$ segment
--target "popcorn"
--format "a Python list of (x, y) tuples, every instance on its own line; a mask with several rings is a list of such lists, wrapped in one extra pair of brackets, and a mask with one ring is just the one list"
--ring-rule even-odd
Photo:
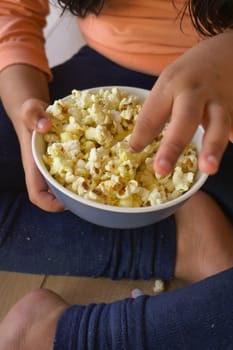
[(97, 125), (96, 127), (89, 127), (85, 132), (85, 138), (88, 140), (92, 140), (97, 142), (97, 144), (108, 147), (111, 145), (113, 138), (113, 137), (106, 127), (101, 125)]
[(73, 90), (69, 97), (54, 102), (47, 110), (52, 122), (52, 128), (44, 137), (47, 146), (43, 159), (51, 175), (65, 187), (83, 197), (91, 200), (110, 205), (126, 207), (140, 207), (160, 204), (178, 197), (188, 190), (194, 183), (197, 170), (197, 151), (193, 145), (188, 145), (178, 160), (174, 170), (166, 176), (160, 176), (153, 171), (153, 158), (166, 131), (166, 126), (162, 131), (141, 153), (130, 153), (128, 142), (137, 118), (142, 106), (137, 96), (116, 87), (107, 89), (102, 88), (95, 92)]
[(154, 284), (153, 291), (155, 294), (159, 294), (165, 291), (165, 285), (164, 281), (160, 279), (156, 279)]

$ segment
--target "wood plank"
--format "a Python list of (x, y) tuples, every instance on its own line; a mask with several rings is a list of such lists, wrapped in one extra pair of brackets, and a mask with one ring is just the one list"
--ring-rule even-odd
[(41, 287), (45, 278), (45, 275), (38, 275), (24, 274), (9, 272), (4, 272), (0, 271), (0, 321), (11, 307), (13, 305), (22, 297), (26, 294), (34, 289)]
[(119, 300), (123, 298), (130, 297), (132, 289), (139, 288), (145, 294), (154, 295), (153, 288), (154, 284), (154, 280), (148, 281), (143, 281), (135, 280), (137, 281), (127, 280), (114, 281), (107, 279), (103, 278), (93, 279), (94, 278), (59, 276), (47, 276), (43, 285), (43, 287), (51, 290), (57, 293), (66, 300), (69, 304), (80, 304), (85, 305), (89, 303), (111, 302), (117, 300)]

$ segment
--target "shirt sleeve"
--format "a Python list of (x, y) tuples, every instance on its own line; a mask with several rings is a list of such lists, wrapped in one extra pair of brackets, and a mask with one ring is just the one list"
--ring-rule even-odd
[(44, 26), (46, 25), (46, 17), (49, 12), (48, 0), (1, 0), (0, 13), (0, 71), (1, 71), (8, 66), (15, 64), (26, 64), (31, 65), (45, 72), (51, 80), (51, 73), (45, 51), (44, 45), (45, 41), (43, 33)]

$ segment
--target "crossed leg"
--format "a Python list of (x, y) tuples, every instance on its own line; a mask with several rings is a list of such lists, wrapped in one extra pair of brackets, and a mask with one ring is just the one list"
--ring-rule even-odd
[[(175, 270), (175, 276), (189, 283), (197, 282), (202, 279), (227, 269), (233, 266), (233, 227), (217, 204), (205, 193), (199, 192), (194, 196), (181, 208), (176, 212), (177, 240), (177, 256)], [(0, 350), (52, 350), (54, 337), (57, 323), (61, 315), (69, 305), (59, 296), (48, 290), (36, 290), (23, 297), (16, 305), (12, 307), (0, 325)]]

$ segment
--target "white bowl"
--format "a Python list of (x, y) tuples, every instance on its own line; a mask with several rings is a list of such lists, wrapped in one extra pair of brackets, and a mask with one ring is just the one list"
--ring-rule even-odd
[[(169, 216), (175, 212), (177, 208), (184, 204), (187, 199), (197, 192), (207, 179), (207, 175), (199, 171), (196, 176), (195, 182), (189, 190), (176, 199), (160, 204), (154, 206), (140, 207), (120, 207), (107, 205), (86, 199), (72, 192), (64, 187), (53, 178), (48, 171), (43, 161), (42, 156), (45, 152), (45, 143), (43, 139), (43, 135), (35, 132), (33, 132), (32, 141), (32, 150), (34, 159), (37, 166), (53, 192), (65, 206), (68, 209), (76, 215), (90, 222), (98, 225), (112, 228), (125, 229), (141, 227), (155, 223)], [(118, 87), (133, 94), (139, 96), (141, 102), (144, 101), (149, 92), (148, 90), (130, 87), (120, 86)], [(197, 151), (199, 152), (201, 147), (203, 135), (203, 127), (199, 126), (191, 142), (197, 147)], [(100, 88), (88, 89), (94, 92)], [(102, 87), (106, 89), (111, 87)]]

